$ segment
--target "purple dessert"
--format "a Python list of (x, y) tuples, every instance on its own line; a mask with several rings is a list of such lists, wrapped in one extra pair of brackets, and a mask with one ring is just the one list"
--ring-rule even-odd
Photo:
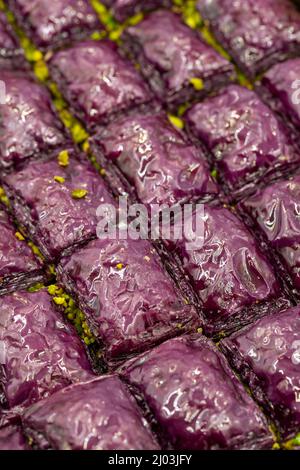
[(104, 343), (107, 360), (118, 360), (133, 353), (141, 351), (167, 338), (189, 329), (201, 321), (192, 305), (181, 296), (172, 280), (165, 271), (155, 249), (147, 240), (111, 240), (97, 239), (67, 258), (63, 258), (58, 268), (61, 282), (78, 300), (94, 335)]
[(14, 451), (18, 451), (29, 450), (30, 448), (19, 426), (12, 425), (0, 428), (0, 451), (8, 451), (6, 450)]
[(9, 408), (19, 405), (27, 406), (72, 383), (92, 379), (94, 375), (89, 364), (85, 350), (80, 340), (72, 326), (64, 321), (60, 314), (56, 311), (51, 302), (51, 297), (44, 289), (34, 293), (24, 291), (0, 297), (0, 341), (1, 345), (0, 378), (0, 385), (3, 391), (5, 399)]
[(94, 41), (90, 40), (76, 44), (71, 48), (57, 52), (50, 61), (50, 68), (53, 77), (70, 106), (71, 110), (84, 124), (91, 131), (98, 125), (108, 122), (124, 112), (148, 103), (152, 98), (147, 86), (133, 65), (119, 54), (116, 44), (108, 40), (100, 41)]
[(124, 35), (126, 49), (130, 52), (141, 66), (141, 71), (149, 81), (154, 92), (166, 103), (175, 107), (182, 103), (200, 98), (209, 92), (226, 84), (235, 77), (234, 67), (211, 47), (202, 40), (197, 32), (191, 29), (182, 22), (179, 16), (169, 11), (160, 10), (151, 14), (138, 24), (127, 29)]
[(104, 203), (114, 203), (105, 182), (89, 162), (83, 158), (77, 158), (73, 150), (65, 150), (50, 160), (42, 161), (32, 161), (23, 169), (10, 173), (5, 179), (4, 185), (11, 202), (16, 218), (26, 229), (32, 238), (41, 250), (45, 257), (52, 260), (63, 254), (72, 250), (79, 245), (95, 236), (98, 219), (96, 213), (98, 206)]
[(102, 30), (103, 28), (99, 21), (96, 13), (91, 6), (88, 0), (8, 0), (9, 7), (15, 15), (20, 25), (38, 48), (45, 49), (52, 48), (66, 44), (75, 39), (81, 39), (88, 36), (95, 30)]
[(288, 0), (198, 0), (197, 6), (203, 18), (209, 20), (211, 29), (220, 43), (232, 56), (238, 65), (249, 77), (253, 78), (276, 63), (284, 60), (293, 55), (299, 54), (300, 48), (300, 13), (292, 3)]
[(210, 341), (199, 335), (193, 335), (172, 339), (151, 351), (144, 354), (124, 365), (121, 371), (123, 377), (146, 402), (161, 431), (162, 436), (175, 450), (257, 449), (272, 447), (273, 437), (270, 431), (265, 417), (258, 407), (250, 397), (229, 367), (224, 357)]
[(276, 65), (269, 70), (264, 76), (261, 81), (262, 87), (262, 92), (270, 106), (281, 115), (286, 123), (287, 116), (294, 128), (299, 132), (300, 128), (300, 58), (296, 58)]
[(167, 7), (171, 4), (171, 0), (146, 0), (148, 1), (140, 0), (102, 0), (101, 4), (102, 3), (108, 7), (110, 7), (113, 14), (118, 21), (123, 22), (129, 17), (141, 12), (145, 11), (149, 11), (163, 6)]
[[(189, 239), (185, 233), (181, 239), (165, 241), (170, 252), (175, 256), (179, 257), (203, 305), (205, 317), (204, 328), (207, 334), (230, 330), (250, 322), (258, 315), (262, 315), (269, 310), (268, 301), (273, 301), (279, 297), (280, 289), (271, 265), (260, 250), (256, 242), (250, 233), (242, 223), (229, 209), (222, 207), (214, 207), (207, 204), (204, 208), (203, 214), (197, 217), (197, 225), (201, 220), (203, 225), (197, 228), (198, 233)], [(194, 213), (185, 220), (185, 224), (190, 226), (196, 221)], [(193, 239), (192, 245), (187, 244)]]
[(105, 376), (92, 381), (73, 385), (30, 407), (23, 415), (23, 424), (26, 432), (40, 449), (78, 450), (159, 450), (158, 444), (134, 399), (130, 394), (126, 387), (117, 376)]
[(299, 215), (300, 193), (300, 176), (298, 175), (286, 180), (277, 182), (265, 188), (257, 190), (255, 194), (241, 203), (240, 207), (244, 213), (249, 214), (256, 229), (260, 229), (269, 246), (279, 255), (284, 266), (283, 271), (284, 276), (291, 276), (295, 289), (300, 290), (300, 224)]
[(34, 157), (45, 154), (54, 149), (62, 146), (66, 141), (66, 136), (63, 125), (58, 118), (51, 103), (50, 96), (46, 88), (36, 82), (30, 77), (21, 73), (11, 72), (2, 72), (0, 79), (5, 82), (6, 90), (6, 105), (0, 105), (0, 169), (7, 169), (12, 166), (17, 166), (30, 157)]
[(265, 407), (275, 421), (284, 438), (293, 437), (300, 429), (300, 381), (299, 377), (300, 355), (300, 310), (299, 305), (274, 315), (267, 316), (240, 332), (221, 342), (223, 349), (233, 366), (247, 384), (261, 405)]
[(109, 162), (112, 162), (135, 190), (136, 198), (149, 207), (153, 204), (167, 204), (171, 206), (181, 202), (210, 198), (218, 193), (217, 187), (210, 174), (209, 167), (202, 151), (189, 142), (181, 131), (172, 126), (164, 114), (135, 114), (112, 123), (100, 131), (92, 141), (92, 151), (99, 158), (99, 162), (103, 165), (103, 155)]
[(4, 12), (0, 11), (0, 70), (7, 69), (15, 69), (19, 68), (21, 69), (26, 68), (25, 58), (24, 53), (20, 45), (17, 37), (8, 21)]
[(270, 177), (279, 172), (287, 169), (300, 160), (300, 152), (296, 148), (293, 140), (286, 129), (273, 112), (261, 100), (254, 92), (237, 85), (231, 85), (214, 97), (206, 99), (203, 103), (197, 104), (188, 111), (186, 115), (189, 128), (195, 137), (203, 141), (211, 153), (220, 171), (224, 184), (231, 193), (233, 189), (238, 191), (243, 185)]
[(34, 256), (32, 251), (27, 244), (24, 238), (17, 230), (10, 218), (5, 211), (0, 209), (0, 294), (8, 293), (13, 290), (29, 286), (42, 279), (41, 268), (41, 263), (39, 259)]

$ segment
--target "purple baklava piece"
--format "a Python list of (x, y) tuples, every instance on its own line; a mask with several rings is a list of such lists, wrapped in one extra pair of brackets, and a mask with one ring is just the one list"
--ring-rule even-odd
[[(280, 289), (272, 267), (261, 251), (257, 243), (245, 226), (230, 210), (224, 207), (213, 206), (205, 204), (202, 213), (193, 213), (185, 218), (185, 227), (183, 231), (183, 237), (177, 240), (170, 239), (165, 241), (170, 253), (179, 258), (185, 270), (190, 278), (203, 306), (205, 317), (204, 328), (209, 335), (223, 330), (228, 331), (250, 322), (258, 315), (262, 315), (268, 311), (268, 301), (272, 302), (279, 297)], [(194, 232), (187, 232), (187, 228), (194, 226)]]
[(284, 438), (292, 437), (300, 431), (300, 380), (299, 376), (300, 358), (300, 307), (294, 307), (276, 314), (267, 316), (248, 327), (221, 342), (222, 348), (233, 366), (247, 384), (260, 404), (266, 408), (276, 423)]
[(23, 291), (0, 297), (0, 387), (2, 388), (7, 405), (10, 408), (18, 405), (27, 406), (72, 383), (92, 379), (94, 375), (88, 361), (84, 346), (71, 325), (65, 322), (60, 313), (56, 311), (51, 301), (50, 295), (44, 290), (33, 293)]
[(243, 186), (271, 176), (297, 164), (300, 159), (300, 153), (287, 130), (271, 109), (268, 108), (254, 92), (237, 85), (231, 85), (215, 96), (207, 99), (203, 102), (195, 105), (187, 112), (186, 117), (190, 132), (205, 143), (220, 171), (221, 177), (229, 192), (240, 191)]
[(138, 24), (130, 27), (125, 32), (124, 37), (126, 49), (131, 53), (140, 65), (142, 72), (148, 80), (153, 90), (164, 102), (173, 107), (191, 100), (202, 97), (209, 92), (229, 82), (235, 75), (233, 65), (220, 55), (210, 46), (203, 41), (197, 32), (191, 29), (183, 23), (178, 15), (169, 11), (160, 10), (151, 14)]
[(24, 238), (17, 230), (12, 221), (5, 211), (0, 208), (0, 293), (1, 295), (17, 289), (24, 288), (33, 284), (42, 279), (41, 266), (40, 260), (34, 256), (32, 251), (27, 244)]
[(75, 152), (71, 149), (63, 151), (49, 160), (35, 161), (30, 162), (25, 168), (13, 172), (6, 176), (4, 184), (18, 222), (24, 227), (41, 250), (46, 258), (52, 260), (95, 236), (98, 219), (96, 213), (98, 206), (105, 203), (113, 203), (113, 199), (109, 192), (105, 182), (90, 163), (82, 157), (77, 157)]
[(23, 424), (26, 432), (38, 447), (43, 449), (76, 450), (158, 450), (159, 446), (148, 425), (134, 399), (130, 394), (126, 387), (117, 376), (103, 376), (103, 377), (84, 383), (75, 384), (28, 408), (23, 415)]
[(213, 32), (220, 43), (232, 56), (239, 66), (249, 77), (253, 78), (276, 63), (299, 53), (300, 49), (300, 13), (290, 0), (199, 0), (197, 4), (202, 17), (208, 20)]
[(137, 199), (149, 207), (153, 204), (167, 204), (171, 206), (181, 202), (211, 198), (218, 193), (217, 187), (210, 174), (209, 167), (202, 151), (189, 142), (181, 131), (172, 126), (165, 114), (148, 114), (134, 114), (114, 122), (100, 131), (92, 141), (92, 149), (94, 154), (99, 157), (99, 163), (103, 166), (103, 156), (109, 163), (113, 163), (134, 189)]
[(20, 26), (24, 29), (36, 46), (42, 49), (47, 49), (63, 45), (73, 40), (80, 39), (86, 37), (96, 30), (102, 30), (103, 28), (99, 21), (96, 13), (91, 6), (88, 0), (8, 0), (9, 5), (16, 17)]
[(264, 76), (261, 81), (262, 89), (261, 87), (262, 92), (268, 103), (273, 109), (279, 113), (284, 120), (288, 117), (293, 127), (299, 134), (300, 126), (300, 58), (295, 58), (276, 65), (269, 70)]
[(192, 335), (169, 340), (153, 350), (144, 354), (124, 365), (120, 371), (125, 380), (132, 386), (137, 396), (145, 400), (150, 412), (158, 425), (163, 439), (176, 450), (256, 449), (272, 447), (273, 439), (266, 419), (260, 409), (250, 397), (229, 367), (225, 358), (210, 341), (199, 335)]
[(8, 425), (0, 429), (0, 451), (18, 451), (29, 450), (30, 448), (27, 441), (24, 436), (19, 426), (15, 425)]
[(194, 307), (182, 297), (173, 281), (165, 271), (156, 251), (147, 240), (118, 240), (96, 239), (69, 257), (63, 258), (58, 268), (61, 282), (78, 300), (81, 308), (84, 312), (94, 335), (104, 343), (107, 360), (118, 360), (122, 357), (141, 351), (169, 337), (189, 329), (200, 322)]
[(0, 106), (0, 168), (7, 169), (13, 166), (17, 166), (29, 158), (45, 154), (54, 149), (62, 146), (66, 141), (66, 137), (63, 125), (58, 118), (51, 103), (50, 96), (46, 88), (39, 84), (31, 77), (22, 73), (10, 72), (4, 71), (0, 77), (2, 81), (4, 81), (6, 89), (6, 104)]
[(69, 104), (72, 111), (84, 124), (91, 132), (97, 125), (105, 123), (119, 115), (136, 107), (144, 105), (152, 99), (150, 92), (138, 72), (131, 63), (126, 60), (119, 54), (116, 44), (108, 40), (98, 41), (91, 40), (75, 44), (70, 48), (57, 52), (50, 61), (50, 67), (52, 75)]
[(255, 194), (240, 203), (240, 207), (244, 214), (248, 214), (251, 218), (256, 230), (261, 231), (264, 239), (275, 253), (278, 254), (283, 264), (283, 276), (290, 276), (297, 291), (300, 289), (300, 223), (299, 216), (300, 194), (300, 176), (296, 175), (286, 180), (276, 182), (269, 186), (258, 190)]
[(25, 59), (24, 52), (19, 43), (18, 39), (13, 30), (11, 26), (8, 22), (7, 18), (4, 12), (0, 11), (0, 70), (7, 69), (22, 69), (26, 68), (26, 64)]

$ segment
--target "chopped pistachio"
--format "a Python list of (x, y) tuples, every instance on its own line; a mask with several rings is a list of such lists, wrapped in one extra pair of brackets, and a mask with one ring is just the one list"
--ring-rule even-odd
[(194, 88), (198, 91), (202, 90), (204, 87), (204, 83), (202, 79), (198, 78), (191, 78), (190, 80), (191, 86), (192, 84)]
[(65, 298), (63, 297), (53, 297), (53, 302), (54, 300), (55, 304), (60, 305), (64, 305), (65, 303)]
[(88, 191), (84, 189), (76, 189), (72, 191), (72, 197), (75, 199), (81, 199), (85, 197), (88, 193)]
[(101, 176), (105, 176), (106, 174), (106, 173), (105, 169), (101, 168), (99, 171), (99, 172)]
[(59, 165), (63, 167), (67, 167), (69, 164), (69, 154), (67, 150), (64, 150), (60, 152), (58, 156), (58, 161)]
[(122, 263), (118, 263), (116, 266), (118, 270), (122, 270), (124, 266)]
[(171, 124), (180, 129), (183, 129), (184, 127), (184, 123), (182, 119), (181, 119), (177, 116), (169, 114), (168, 117)]
[(24, 241), (25, 239), (23, 235), (18, 231), (15, 233), (16, 238), (20, 241)]
[(54, 176), (54, 180), (59, 183), (62, 184), (65, 182), (65, 178), (61, 176)]

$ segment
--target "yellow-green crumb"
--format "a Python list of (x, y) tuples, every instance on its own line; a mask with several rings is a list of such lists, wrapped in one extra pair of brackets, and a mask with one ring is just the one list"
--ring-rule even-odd
[(58, 156), (58, 161), (59, 165), (63, 167), (67, 167), (69, 164), (69, 152), (66, 150), (64, 150), (60, 152)]
[(85, 198), (88, 193), (88, 191), (84, 189), (76, 189), (72, 191), (72, 197), (75, 199), (80, 199)]
[(169, 114), (168, 117), (171, 124), (180, 129), (183, 129), (184, 127), (184, 121), (177, 116)]
[(63, 184), (65, 182), (65, 178), (61, 176), (54, 176), (54, 181), (59, 182), (57, 183)]

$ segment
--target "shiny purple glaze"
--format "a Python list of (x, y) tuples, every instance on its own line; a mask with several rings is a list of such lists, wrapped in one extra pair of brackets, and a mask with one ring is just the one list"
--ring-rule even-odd
[(253, 77), (270, 67), (275, 63), (283, 60), (294, 54), (299, 53), (300, 47), (300, 14), (290, 0), (199, 0), (197, 4), (200, 12), (204, 18), (210, 20), (210, 25), (216, 37), (222, 45), (233, 57), (237, 63), (249, 77)]
[(10, 8), (16, 16), (21, 27), (24, 27), (27, 34), (38, 47), (43, 48), (52, 48), (55, 46), (61, 45), (71, 40), (86, 37), (94, 31), (103, 29), (98, 19), (97, 15), (91, 6), (88, 0), (8, 0)]
[(118, 21), (125, 21), (129, 17), (134, 15), (140, 12), (147, 11), (164, 6), (169, 6), (172, 2), (169, 0), (146, 0), (148, 1), (140, 0), (102, 0), (103, 4), (111, 8), (113, 14)]
[(0, 168), (5, 169), (22, 163), (25, 159), (47, 153), (55, 148), (61, 147), (66, 140), (66, 137), (63, 125), (58, 118), (51, 103), (50, 96), (46, 88), (39, 84), (27, 75), (8, 71), (1, 73), (1, 80), (5, 82), (6, 90), (6, 105), (0, 105)]
[(150, 351), (124, 365), (121, 371), (123, 376), (145, 400), (160, 428), (162, 436), (177, 450), (253, 449), (268, 448), (272, 447), (273, 439), (266, 420), (259, 408), (250, 397), (229, 367), (224, 357), (211, 342), (200, 335), (196, 336), (185, 336), (171, 340)]
[(300, 176), (298, 175), (286, 180), (277, 182), (265, 188), (259, 190), (252, 196), (244, 201), (240, 205), (241, 209), (246, 212), (251, 216), (256, 227), (261, 230), (271, 247), (280, 255), (283, 262), (286, 273), (292, 277), (296, 289), (300, 289), (300, 224), (299, 215), (300, 193)]
[(285, 438), (292, 437), (300, 430), (300, 379), (299, 375), (300, 359), (300, 310), (299, 306), (279, 313), (275, 315), (267, 316), (257, 322), (246, 329), (221, 342), (222, 347), (229, 358), (233, 366), (247, 383), (263, 406), (267, 407)]
[[(88, 161), (77, 159), (75, 153), (70, 149), (70, 164), (66, 167), (61, 167), (55, 154), (51, 160), (45, 161), (32, 161), (24, 169), (9, 174), (5, 179), (5, 186), (12, 203), (15, 214), (20, 223), (24, 225), (47, 258), (52, 259), (57, 257), (64, 252), (96, 235), (96, 228), (98, 220), (96, 213), (98, 206), (103, 203), (113, 203), (113, 199), (108, 190), (104, 181)], [(73, 190), (82, 189), (87, 191), (86, 196), (79, 199), (73, 198)], [(66, 179), (63, 183), (59, 182), (53, 179), (58, 176)]]
[[(204, 327), (209, 331), (228, 330), (233, 326), (240, 326), (240, 323), (251, 321), (253, 315), (262, 313), (264, 308), (258, 306), (257, 312), (247, 313), (245, 309), (254, 307), (261, 302), (276, 298), (279, 294), (279, 287), (271, 266), (260, 250), (256, 242), (250, 233), (237, 217), (229, 209), (222, 207), (213, 207), (207, 204), (204, 208), (204, 214), (198, 218), (198, 223), (202, 222), (203, 226), (198, 225), (197, 231), (204, 234), (204, 238), (196, 237), (195, 242), (199, 243), (199, 247), (186, 245), (192, 238), (185, 235), (177, 241), (171, 240), (166, 241), (169, 250), (180, 258), (203, 304), (206, 319)], [(186, 227), (195, 223), (195, 214), (185, 219)]]
[(159, 447), (146, 421), (143, 417), (135, 401), (119, 378), (115, 376), (105, 376), (86, 383), (81, 383), (71, 386), (32, 406), (24, 412), (23, 423), (26, 431), (40, 448), (49, 448), (63, 450), (158, 450)]
[(12, 425), (0, 428), (0, 451), (18, 451), (29, 450), (30, 448), (26, 440), (19, 427)]
[(183, 133), (172, 126), (164, 114), (149, 114), (135, 114), (112, 123), (101, 131), (92, 142), (92, 149), (96, 156), (99, 151), (110, 161), (114, 163), (135, 189), (136, 195), (140, 201), (148, 206), (152, 204), (167, 204), (172, 205), (180, 202), (210, 197), (217, 194), (218, 189), (210, 174), (209, 168), (202, 151), (189, 142)]
[(270, 100), (270, 105), (286, 119), (286, 115), (298, 130), (299, 132), (300, 128), (300, 58), (296, 58), (276, 65), (269, 70), (263, 77), (261, 82), (263, 86), (269, 94)]
[(152, 100), (146, 85), (133, 65), (126, 60), (118, 53), (117, 47), (112, 41), (94, 41), (90, 40), (76, 44), (71, 48), (57, 52), (50, 61), (50, 68), (54, 79), (77, 117), (81, 119), (89, 130), (93, 129), (97, 124), (104, 123), (121, 113), (136, 106), (144, 104)]
[(184, 302), (173, 282), (164, 269), (155, 250), (149, 242), (144, 240), (103, 240), (97, 239), (67, 258), (62, 260), (58, 269), (62, 283), (76, 296), (82, 309), (85, 313), (95, 335), (103, 341), (108, 359), (113, 359), (143, 350), (168, 337), (179, 333), (200, 321), (193, 307)]
[[(149, 81), (154, 91), (163, 101), (180, 103), (196, 97), (200, 97), (219, 86), (226, 84), (234, 75), (234, 69), (232, 65), (201, 39), (198, 33), (191, 29), (182, 22), (180, 16), (169, 11), (161, 10), (151, 14), (138, 24), (127, 29), (124, 36), (126, 40), (128, 49), (134, 54), (136, 59), (141, 65), (141, 70)], [(197, 91), (189, 80), (194, 78), (200, 78), (203, 82), (203, 89)]]
[(24, 53), (14, 32), (11, 26), (8, 21), (4, 12), (0, 11), (0, 70), (5, 69), (25, 68), (25, 60)]
[(19, 240), (16, 235), (17, 230), (7, 214), (2, 210), (0, 210), (0, 291), (8, 287), (7, 283), (17, 287), (27, 281), (31, 276), (35, 277), (41, 268), (41, 263), (39, 259), (34, 256), (32, 251), (27, 244), (25, 240)]
[(247, 182), (264, 178), (278, 170), (288, 168), (291, 164), (300, 160), (300, 152), (295, 149), (292, 139), (286, 129), (273, 112), (261, 100), (254, 92), (237, 85), (231, 85), (214, 97), (206, 99), (203, 103), (197, 104), (188, 111), (186, 116), (189, 127), (196, 137), (204, 142), (212, 154), (219, 168), (225, 184), (230, 190), (239, 188)]
[(27, 406), (74, 382), (92, 379), (94, 375), (89, 364), (84, 348), (75, 330), (71, 325), (66, 323), (52, 305), (50, 296), (46, 291), (42, 290), (34, 293), (23, 291), (0, 297), (0, 341), (1, 345), (0, 354), (0, 383), (8, 406), (13, 407), (17, 405)]

